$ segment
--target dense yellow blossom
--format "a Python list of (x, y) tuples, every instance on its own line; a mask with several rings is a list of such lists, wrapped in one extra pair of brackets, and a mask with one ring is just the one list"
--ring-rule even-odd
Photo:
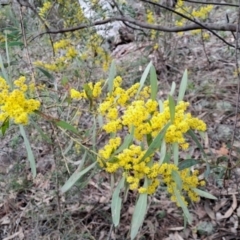
[[(206, 125), (202, 120), (195, 118), (189, 113), (186, 112), (189, 105), (189, 102), (179, 101), (175, 107), (174, 119), (171, 119), (169, 101), (164, 101), (162, 111), (159, 110), (158, 102), (152, 99), (149, 99), (151, 92), (150, 86), (146, 86), (137, 94), (140, 84), (138, 83), (127, 89), (122, 88), (123, 79), (118, 75), (113, 81), (113, 88), (111, 93), (107, 93), (105, 99), (99, 104), (98, 111), (105, 119), (105, 123), (102, 128), (108, 133), (114, 133), (115, 137), (123, 128), (130, 133), (134, 129), (133, 135), (135, 139), (144, 143), (146, 136), (151, 136), (153, 140), (169, 122), (171, 123), (166, 132), (164, 139), (167, 144), (177, 143), (183, 149), (188, 149), (188, 143), (185, 138), (185, 133), (190, 130), (206, 131)], [(166, 185), (168, 193), (171, 195), (171, 199), (179, 205), (178, 199), (175, 194), (177, 185), (176, 180), (172, 175), (178, 175), (182, 184), (182, 188), (180, 194), (182, 200), (187, 205), (186, 196), (193, 201), (198, 201), (199, 197), (193, 189), (204, 185), (204, 181), (199, 181), (197, 176), (198, 172), (191, 173), (188, 169), (180, 171), (176, 165), (171, 163), (160, 163), (152, 160), (154, 153), (149, 156), (145, 156), (147, 150), (142, 146), (132, 143), (124, 149), (119, 151), (122, 141), (120, 137), (111, 138), (103, 148), (98, 151), (98, 164), (107, 172), (112, 174), (120, 171), (125, 177), (130, 189), (138, 191), (139, 193), (154, 194), (159, 184)], [(101, 92), (101, 81), (94, 84), (90, 82), (88, 86), (92, 91), (93, 97), (97, 97)], [(81, 92), (71, 89), (71, 98), (87, 98), (85, 90)], [(148, 181), (148, 186), (144, 188), (143, 183), (146, 178)]]
[[(185, 2), (185, 5), (183, 0), (179, 0), (177, 3), (176, 8), (175, 10), (180, 13), (183, 14), (188, 17), (196, 20), (200, 20), (204, 21), (208, 18), (209, 14), (212, 10), (213, 9), (213, 5), (204, 5), (197, 8), (191, 6), (187, 6)], [(187, 22), (188, 20), (184, 18), (178, 18), (177, 20), (176, 18), (175, 25), (179, 27), (180, 27), (184, 26)], [(194, 34), (198, 34), (202, 31), (199, 29), (195, 30), (192, 30), (191, 33)], [(204, 39), (208, 39), (209, 37), (210, 36), (205, 34), (204, 37)]]
[(0, 122), (4, 121), (8, 118), (13, 119), (14, 123), (19, 124), (27, 124), (28, 122), (28, 115), (39, 108), (41, 103), (37, 100), (31, 99), (27, 99), (25, 95), (27, 94), (25, 94), (28, 89), (28, 87), (25, 82), (26, 78), (25, 77), (21, 77), (18, 79), (14, 81), (14, 87), (15, 87), (11, 92), (10, 88), (7, 83), (4, 79), (0, 77)]
[(43, 3), (43, 7), (41, 9), (40, 7), (39, 13), (39, 17), (40, 15), (43, 19), (44, 18), (46, 14), (50, 9), (52, 6), (51, 2), (46, 1), (48, 2)]
[[(91, 82), (90, 81), (87, 85), (90, 89), (92, 92), (92, 98), (95, 99), (96, 99), (101, 95), (102, 89), (101, 84), (102, 86), (102, 81), (100, 81), (94, 84)], [(86, 91), (87, 90), (78, 91), (72, 88), (70, 91), (70, 95), (72, 99), (79, 99), (83, 98), (88, 99), (88, 97)]]

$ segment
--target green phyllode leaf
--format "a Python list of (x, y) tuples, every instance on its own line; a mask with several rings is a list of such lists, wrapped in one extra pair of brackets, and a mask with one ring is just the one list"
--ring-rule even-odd
[(170, 95), (169, 96), (169, 103), (170, 115), (171, 123), (174, 124), (175, 114), (175, 105), (173, 97)]
[(154, 66), (152, 65), (150, 68), (150, 76), (151, 92), (151, 98), (152, 100), (156, 100), (158, 88), (157, 83), (157, 76), (156, 71)]
[(95, 166), (97, 162), (96, 161), (81, 171), (81, 170), (83, 166), (83, 162), (84, 164), (87, 154), (87, 152), (86, 151), (82, 159), (82, 164), (80, 164), (78, 168), (65, 183), (60, 190), (63, 193), (67, 192), (78, 180), (91, 170)]
[(153, 154), (155, 151), (161, 147), (163, 139), (165, 135), (167, 130), (171, 123), (166, 124), (165, 126), (154, 139), (148, 148), (141, 161), (142, 161)]
[(113, 81), (116, 76), (116, 65), (114, 60), (113, 60), (110, 67), (109, 77), (107, 83), (108, 81), (108, 92), (111, 94), (113, 90)]
[(61, 127), (62, 128), (70, 131), (74, 133), (79, 134), (78, 130), (74, 127), (68, 123), (64, 121), (60, 120), (62, 121), (57, 121), (55, 122), (57, 126)]
[(205, 158), (206, 156), (206, 154), (203, 148), (196, 135), (194, 132), (195, 131), (192, 131), (191, 129), (187, 131), (187, 135), (189, 135), (195, 142), (200, 149), (204, 156)]
[(180, 176), (178, 172), (179, 171), (172, 171), (172, 177), (176, 184), (177, 188), (177, 190), (181, 191), (182, 189), (182, 181)]
[(54, 76), (51, 74), (46, 70), (40, 67), (35, 67), (42, 72), (48, 79), (54, 80)]
[(128, 133), (125, 138), (121, 146), (115, 151), (115, 154), (117, 154), (121, 152), (125, 149), (129, 147), (130, 144), (132, 144), (134, 136), (133, 137), (134, 131), (134, 127), (129, 135)]
[(183, 211), (184, 215), (187, 219), (188, 223), (191, 224), (192, 220), (192, 219), (186, 204), (184, 202), (182, 198), (179, 190), (175, 187), (174, 188), (174, 195), (176, 196), (178, 204), (179, 204)]
[(36, 165), (35, 160), (31, 147), (30, 143), (25, 131), (24, 127), (21, 125), (19, 125), (20, 131), (21, 134), (24, 140), (24, 143), (27, 151), (28, 159), (29, 160), (32, 173), (34, 179), (36, 176)]
[(195, 159), (187, 159), (183, 161), (182, 161), (178, 164), (178, 168), (180, 171), (185, 169), (188, 168), (189, 168), (197, 164), (198, 162), (199, 164), (199, 161)]
[(131, 240), (135, 239), (135, 238), (138, 233), (140, 227), (141, 227), (145, 217), (147, 210), (147, 194), (140, 194), (140, 195), (137, 201), (136, 206), (135, 206), (133, 215), (132, 219), (131, 228), (131, 232), (130, 237), (131, 235)]
[(140, 85), (138, 90), (136, 96), (137, 97), (144, 86), (146, 80), (150, 70), (152, 66), (152, 62), (150, 62), (145, 69), (140, 81)]
[(0, 128), (1, 128), (2, 135), (4, 136), (6, 131), (9, 127), (9, 117), (7, 117), (2, 124)]
[(184, 72), (180, 85), (178, 98), (177, 101), (178, 103), (183, 100), (187, 87), (188, 79), (188, 75), (187, 68)]
[(217, 200), (217, 198), (211, 194), (209, 193), (196, 188), (192, 188), (192, 190), (200, 196), (203, 197), (210, 199)]
[(125, 177), (122, 177), (122, 178), (118, 184), (112, 196), (111, 209), (113, 223), (116, 228), (119, 224), (120, 220), (120, 213), (122, 204), (122, 200), (119, 196), (121, 189), (124, 187)]

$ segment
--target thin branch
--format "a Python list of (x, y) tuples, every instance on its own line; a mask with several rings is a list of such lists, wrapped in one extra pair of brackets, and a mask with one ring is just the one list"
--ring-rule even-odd
[(223, 6), (238, 7), (238, 5), (236, 4), (225, 3), (215, 2), (204, 2), (200, 1), (186, 0), (182, 0), (185, 2), (200, 4), (213, 5)]
[[(229, 46), (234, 47), (236, 47), (235, 46), (229, 43), (223, 38), (214, 32), (213, 30), (220, 31), (236, 31), (236, 25), (234, 24), (228, 24), (224, 25), (220, 24), (203, 24), (198, 22), (196, 23), (181, 27), (171, 27), (173, 28), (164, 27), (157, 25), (150, 24), (139, 21), (136, 20), (129, 17), (123, 17), (119, 16), (121, 17), (114, 17), (89, 23), (82, 24), (75, 27), (70, 28), (66, 28), (58, 30), (48, 30), (39, 34), (31, 39), (32, 42), (35, 38), (36, 38), (41, 36), (45, 34), (57, 34), (61, 33), (72, 32), (91, 27), (101, 25), (116, 21), (123, 21), (128, 22), (145, 29), (151, 29), (159, 31), (168, 32), (182, 32), (200, 29), (204, 29), (207, 30), (217, 37)], [(192, 22), (197, 22), (195, 21), (191, 19)]]
[[(212, 33), (215, 36), (221, 40), (228, 45), (232, 47), (234, 47), (235, 46), (229, 43), (223, 38), (212, 30), (217, 30), (209, 26), (211, 25), (207, 24), (204, 24), (193, 19), (183, 14), (178, 12), (173, 9), (163, 5), (159, 4), (158, 3), (146, 0), (140, 0), (140, 1), (148, 3), (160, 8), (162, 8), (171, 12), (175, 13), (177, 15), (181, 16), (181, 17), (190, 21), (198, 25), (200, 27), (195, 29), (205, 29)], [(192, 29), (184, 30), (182, 31), (185, 31), (194, 30)], [(224, 29), (221, 29), (221, 31), (224, 31)], [(236, 27), (235, 25), (235, 29), (236, 31)], [(218, 30), (220, 30), (219, 28)]]
[[(123, 22), (124, 25), (134, 30), (142, 31), (145, 35), (147, 34), (143, 31), (143, 30), (130, 25), (126, 22)], [(112, 0), (113, 4), (117, 9), (120, 14), (120, 15), (124, 17), (124, 14), (118, 5), (115, 0)]]

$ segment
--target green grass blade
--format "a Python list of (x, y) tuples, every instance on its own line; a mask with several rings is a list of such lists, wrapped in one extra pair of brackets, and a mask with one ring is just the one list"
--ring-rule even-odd
[(131, 235), (131, 240), (135, 239), (136, 235), (137, 236), (139, 229), (142, 225), (147, 211), (147, 194), (140, 194), (140, 195), (137, 201), (136, 205), (134, 209), (133, 218), (132, 216), (131, 230), (130, 237)]
[(151, 98), (152, 100), (156, 100), (157, 93), (158, 89), (157, 82), (157, 76), (155, 68), (153, 65), (151, 65), (150, 70), (150, 77), (151, 93)]
[(22, 125), (19, 125), (20, 131), (21, 134), (24, 140), (24, 143), (27, 151), (28, 159), (29, 160), (32, 173), (34, 179), (36, 176), (36, 165), (35, 160), (31, 147), (29, 140), (26, 134), (25, 130)]
[(140, 81), (140, 85), (136, 95), (136, 97), (138, 96), (144, 85), (150, 70), (152, 65), (152, 62), (150, 62), (145, 69)]
[(176, 187), (174, 187), (174, 193), (177, 199), (177, 201), (182, 209), (184, 214), (187, 219), (189, 224), (191, 224), (192, 220), (191, 216), (187, 207), (187, 205), (186, 205), (181, 197), (179, 190), (176, 189)]
[(209, 193), (196, 188), (192, 188), (193, 191), (200, 196), (203, 197), (210, 199), (217, 200), (217, 198), (211, 194)]
[(114, 226), (117, 227), (119, 225), (120, 219), (120, 213), (122, 204), (122, 200), (119, 196), (121, 190), (124, 186), (125, 179), (123, 176), (122, 178), (118, 184), (115, 190), (114, 191), (112, 198), (111, 207), (112, 218)]
[[(85, 170), (80, 171), (81, 169), (81, 167), (76, 170), (66, 182), (62, 187), (61, 189), (60, 189), (62, 193), (64, 193), (68, 191), (78, 180), (91, 170), (95, 166), (97, 162), (95, 162), (93, 163), (84, 169)], [(82, 161), (85, 161), (86, 155), (86, 151), (82, 159)]]
[(188, 77), (188, 75), (187, 68), (184, 72), (180, 85), (178, 99), (177, 101), (178, 103), (183, 100), (187, 87)]

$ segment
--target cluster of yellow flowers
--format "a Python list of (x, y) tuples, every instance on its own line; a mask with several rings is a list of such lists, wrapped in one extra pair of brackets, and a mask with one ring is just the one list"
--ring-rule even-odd
[[(206, 130), (206, 124), (201, 120), (197, 118), (193, 118), (190, 113), (186, 113), (189, 103), (181, 101), (175, 106), (175, 110), (174, 121), (171, 121), (169, 101), (164, 102), (162, 111), (159, 110), (158, 102), (154, 100), (150, 99), (150, 86), (145, 86), (138, 94), (139, 82), (126, 89), (121, 88), (122, 78), (118, 75), (113, 81), (113, 90), (107, 94), (105, 98), (98, 107), (98, 112), (105, 117), (106, 122), (103, 128), (107, 133), (111, 133), (116, 137), (111, 138), (105, 146), (98, 151), (98, 156), (97, 160), (100, 166), (106, 171), (110, 173), (122, 172), (131, 190), (136, 190), (140, 193), (154, 194), (160, 182), (167, 186), (167, 191), (171, 196), (171, 200), (179, 204), (176, 194), (176, 190), (181, 191), (180, 196), (186, 205), (185, 195), (193, 201), (198, 201), (199, 197), (193, 189), (204, 185), (205, 181), (199, 181), (197, 176), (198, 172), (191, 173), (189, 169), (185, 169), (180, 171), (176, 165), (171, 163), (160, 163), (153, 160), (154, 153), (149, 156), (145, 156), (147, 150), (144, 149), (144, 144), (140, 146), (132, 143), (124, 149), (119, 151), (122, 141), (117, 132), (124, 129), (130, 132), (134, 129), (134, 138), (142, 143), (146, 142), (145, 136), (150, 136), (154, 139), (165, 126), (170, 122), (172, 123), (167, 130), (165, 136), (165, 142), (169, 144), (178, 143), (184, 149), (188, 149), (188, 144), (185, 139), (184, 134), (190, 129), (204, 131)], [(95, 84), (88, 83), (88, 87), (91, 89), (93, 98), (99, 97), (102, 91), (101, 80)], [(71, 89), (70, 94), (73, 99), (89, 98), (85, 90), (81, 92)], [(181, 190), (176, 188), (176, 181), (173, 176), (174, 174), (178, 176), (182, 184)], [(148, 183), (147, 187), (142, 183), (147, 179)]]
[(42, 16), (40, 17), (45, 18), (46, 13), (49, 11), (52, 6), (52, 4), (51, 3), (47, 1), (48, 2), (43, 3), (43, 5), (39, 10), (39, 16)]
[[(185, 15), (191, 18), (194, 18), (200, 20), (205, 20), (208, 18), (209, 14), (212, 10), (213, 9), (213, 5), (206, 5), (202, 6), (197, 9), (193, 8), (194, 7), (184, 5), (184, 1), (183, 0), (179, 0), (177, 3), (176, 7), (176, 11)], [(174, 25), (182, 27), (181, 26), (185, 25), (188, 20), (184, 18), (181, 18), (177, 20), (176, 20)], [(193, 34), (197, 34), (201, 32), (201, 30), (192, 30), (191, 33)], [(206, 39), (210, 38), (208, 33), (204, 33), (203, 37)]]
[(84, 60), (89, 59), (93, 59), (95, 64), (98, 66), (102, 66), (100, 67), (105, 71), (107, 71), (111, 62), (111, 58), (109, 53), (101, 46), (104, 40), (103, 39), (99, 34), (95, 33), (96, 34), (91, 35), (87, 44), (86, 45), (86, 49), (80, 56), (81, 59)]
[[(147, 23), (152, 24), (156, 23), (156, 19), (155, 19), (152, 11), (148, 9), (147, 12), (146, 17)], [(151, 35), (151, 39), (154, 40), (156, 37), (157, 32), (156, 30), (152, 30), (150, 31)]]
[[(91, 92), (92, 93), (89, 93), (85, 90), (79, 91), (72, 88), (70, 91), (70, 95), (72, 99), (77, 99), (79, 100), (83, 98), (85, 99), (89, 99), (87, 98), (90, 97), (93, 99), (97, 99), (101, 94), (102, 90), (101, 85), (102, 85), (102, 81), (100, 81), (94, 84), (91, 82), (90, 81), (87, 85), (89, 88)], [(90, 94), (90, 96), (87, 95)]]
[[(150, 89), (147, 85), (139, 94), (139, 99), (133, 99), (139, 87), (139, 83), (133, 85), (129, 89), (125, 90), (120, 86), (122, 81), (121, 77), (117, 76), (114, 81), (114, 88), (112, 94), (108, 94), (105, 100), (99, 105), (99, 112), (106, 117), (107, 122), (102, 128), (108, 133), (113, 133), (121, 130), (123, 126), (127, 126), (130, 133), (131, 126), (135, 126), (134, 136), (138, 141), (143, 141), (145, 136), (149, 134), (154, 138), (170, 120), (170, 109), (168, 100), (163, 103), (164, 108), (162, 112), (159, 111), (158, 102), (149, 98), (150, 94)], [(175, 106), (175, 115), (174, 122), (171, 124), (166, 133), (165, 138), (166, 143), (178, 143), (184, 149), (188, 149), (188, 144), (183, 135), (190, 129), (202, 131), (206, 131), (206, 124), (200, 119), (192, 117), (190, 113), (185, 113), (189, 103), (181, 101)], [(126, 108), (120, 117), (118, 110), (119, 106)]]
[[(66, 69), (73, 60), (77, 57), (84, 61), (87, 60), (94, 61), (94, 64), (101, 67), (104, 71), (108, 70), (111, 60), (110, 55), (102, 46), (103, 40), (101, 36), (94, 32), (90, 33), (89, 30), (82, 30), (80, 35), (79, 31), (72, 32), (66, 33), (65, 39), (60, 40), (54, 43), (54, 49), (57, 54), (50, 63), (48, 62), (37, 61), (34, 63), (36, 66), (43, 67), (48, 70), (52, 71), (59, 72)], [(71, 3), (68, 1), (62, 1), (58, 0), (57, 2), (59, 5), (58, 10), (59, 14), (63, 16), (63, 23), (65, 28), (72, 27), (81, 23), (85, 23), (90, 21), (84, 16), (84, 12), (78, 2)], [(46, 1), (41, 9), (40, 7), (39, 14), (40, 16), (44, 17), (51, 7), (51, 3)], [(73, 43), (72, 39), (73, 35), (75, 39), (83, 40), (85, 48), (82, 52), (78, 51), (76, 46), (80, 44), (79, 42)], [(86, 36), (87, 38), (87, 43), (85, 43)], [(71, 14), (69, 17), (69, 12)]]
[(61, 40), (54, 43), (54, 50), (58, 53), (59, 57), (55, 58), (52, 63), (45, 63), (41, 61), (38, 61), (34, 62), (34, 65), (43, 67), (51, 71), (60, 71), (66, 68), (72, 60), (73, 59), (78, 55), (78, 53), (75, 47), (71, 44), (70, 40), (64, 39), (65, 40)]
[[(197, 176), (197, 170), (192, 175), (188, 169), (180, 171), (176, 165), (169, 163), (160, 164), (152, 161), (152, 156), (148, 157), (144, 157), (146, 151), (139, 146), (133, 144), (119, 153), (114, 154), (121, 144), (121, 137), (116, 137), (109, 140), (108, 144), (99, 150), (98, 159), (99, 165), (110, 173), (114, 173), (121, 169), (131, 190), (138, 190), (139, 193), (153, 194), (161, 182), (167, 185), (167, 191), (172, 195), (171, 200), (177, 203), (177, 199), (174, 193), (174, 188), (177, 186), (171, 174), (175, 171), (182, 180), (182, 189), (192, 201), (198, 201), (200, 197), (191, 189), (204, 185), (204, 181), (199, 182)], [(114, 80), (113, 89), (112, 93), (108, 93), (106, 98), (99, 106), (99, 112), (107, 119), (107, 123), (103, 127), (107, 133), (116, 133), (125, 126), (130, 131), (134, 125), (134, 138), (143, 142), (145, 137), (150, 134), (154, 138), (163, 129), (170, 120), (170, 110), (168, 100), (163, 103), (164, 108), (161, 113), (158, 109), (158, 102), (150, 99), (150, 88), (147, 86), (141, 91), (137, 98), (135, 97), (139, 87), (139, 83), (135, 84), (125, 91), (121, 86), (122, 78), (118, 76)], [(169, 127), (166, 133), (165, 138), (166, 143), (178, 143), (184, 149), (188, 149), (188, 144), (183, 135), (190, 129), (205, 131), (207, 126), (203, 121), (197, 118), (193, 118), (190, 113), (185, 113), (189, 103), (180, 101), (175, 108), (175, 116), (174, 121)], [(147, 188), (142, 186), (142, 182), (146, 177), (151, 182)], [(186, 202), (183, 194), (182, 199)], [(122, 109), (121, 114), (119, 109)]]
[(16, 124), (27, 124), (28, 122), (28, 115), (39, 108), (41, 103), (37, 100), (31, 99), (27, 99), (25, 95), (26, 95), (26, 93), (29, 88), (28, 87), (25, 83), (26, 79), (25, 77), (21, 77), (13, 82), (15, 83), (14, 84), (15, 88), (11, 91), (9, 86), (5, 80), (1, 76), (0, 79), (0, 122), (4, 122), (7, 118), (13, 119)]
[[(178, 174), (182, 182), (182, 189), (186, 194), (192, 201), (198, 201), (199, 197), (193, 190), (193, 188), (197, 188), (198, 186), (202, 186), (206, 183), (203, 181), (199, 181), (197, 176), (199, 171), (195, 171), (191, 175), (189, 169), (185, 169), (181, 171), (179, 171), (177, 166), (173, 164), (169, 163), (164, 163), (160, 165), (158, 162), (153, 163), (150, 157), (142, 159), (147, 150), (142, 150), (141, 147), (133, 144), (129, 146), (129, 148), (123, 150), (121, 153), (114, 155), (114, 153), (121, 144), (121, 137), (117, 137), (109, 140), (109, 142), (103, 149), (99, 150), (99, 154), (98, 161), (100, 166), (110, 173), (114, 173), (118, 171), (118, 170), (122, 170), (130, 189), (132, 190), (136, 190), (140, 193), (154, 194), (157, 188), (161, 182), (167, 186), (167, 190), (170, 195), (171, 193), (171, 201), (178, 203), (177, 199), (174, 192), (174, 188), (176, 187), (176, 183), (173, 179), (172, 175), (174, 171)], [(143, 181), (146, 177), (150, 183), (147, 187), (143, 187)], [(183, 195), (181, 196), (186, 205), (187, 203)]]

